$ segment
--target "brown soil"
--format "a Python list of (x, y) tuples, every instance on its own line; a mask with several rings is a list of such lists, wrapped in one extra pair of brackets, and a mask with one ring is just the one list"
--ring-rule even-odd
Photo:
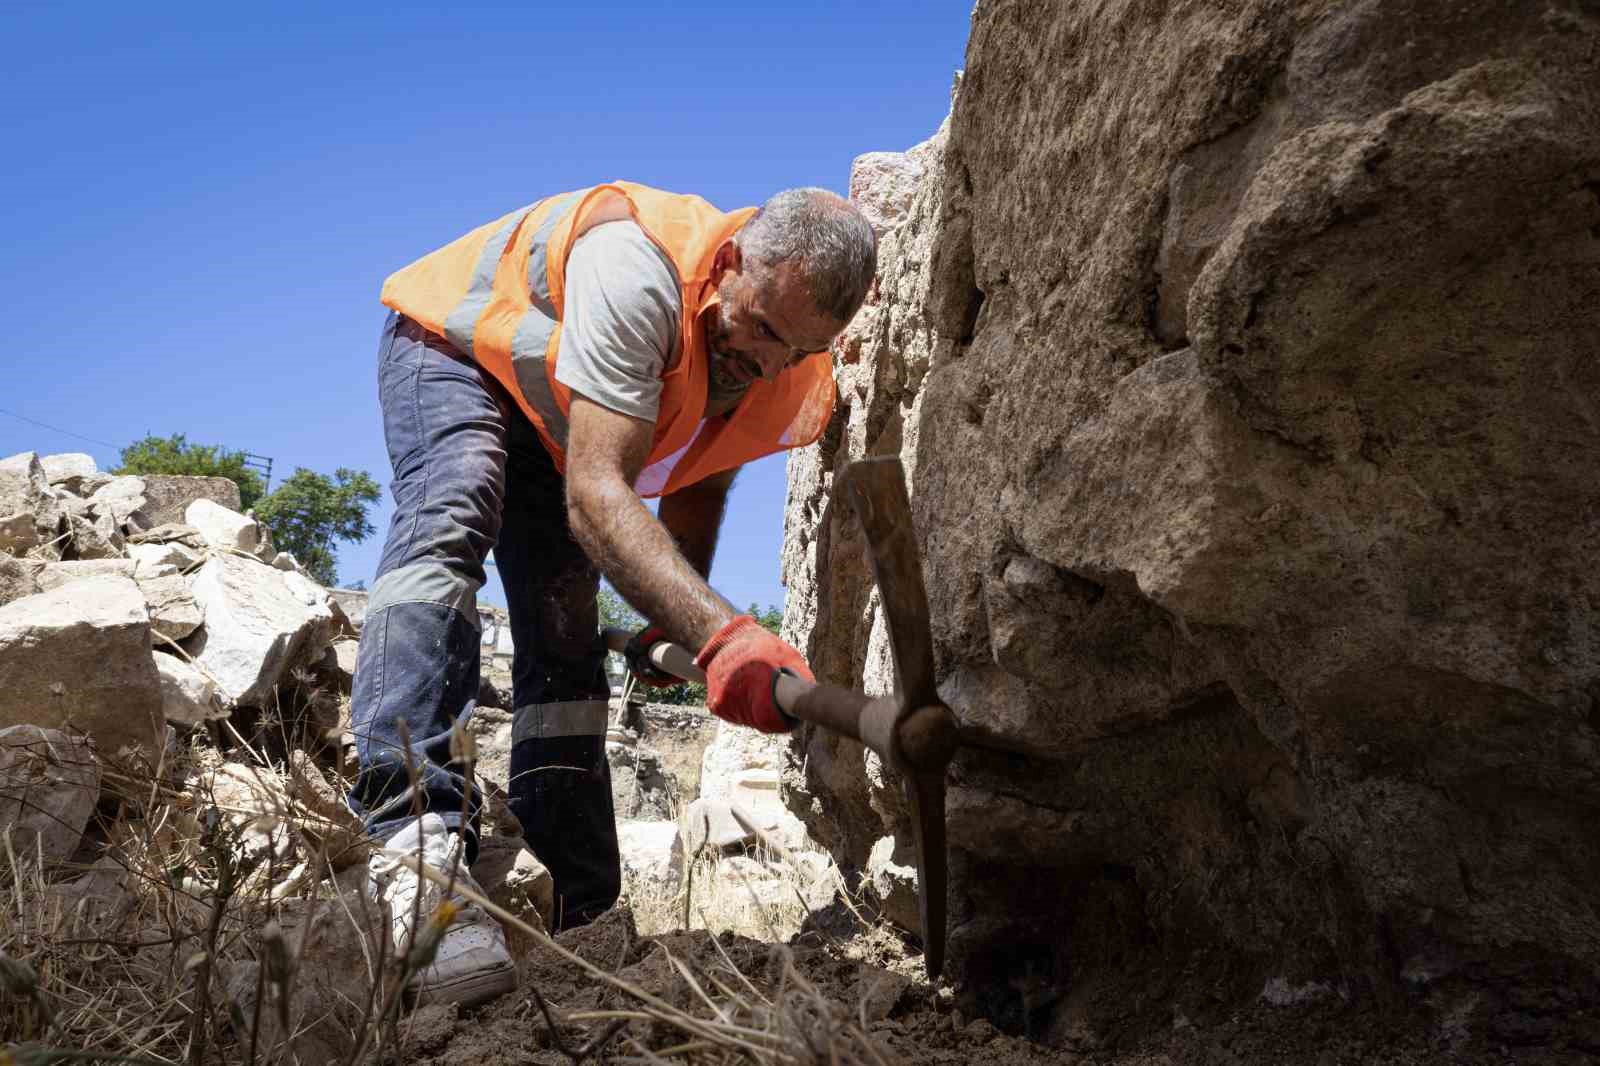
[[(590, 927), (560, 935), (559, 943), (644, 992), (706, 1018), (712, 1010), (683, 977), (686, 968), (712, 1001), (725, 1011), (760, 1003), (758, 996), (782, 1004), (786, 992), (802, 985), (811, 1008), (797, 1023), (818, 1047), (811, 1057), (751, 1056), (735, 1048), (711, 1049), (693, 1062), (750, 1062), (958, 1064), (1005, 1066), (1070, 1063), (1103, 1066), (1223, 1066), (1230, 1064), (1395, 1064), (1514, 1061), (1512, 1056), (1437, 1046), (1419, 1017), (1381, 1017), (1371, 1010), (1338, 1002), (1288, 1007), (1259, 1005), (1204, 1023), (1177, 1016), (1170, 1025), (1125, 1038), (1121, 1047), (1047, 1047), (962, 1012), (955, 990), (928, 985), (920, 971), (921, 957), (883, 928), (859, 929), (845, 937), (812, 930), (781, 947), (725, 933), (718, 937), (703, 931), (639, 937), (627, 908), (618, 908)], [(424, 1066), (568, 1064), (613, 1021), (591, 1015), (634, 1008), (638, 999), (578, 975), (571, 964), (535, 947), (522, 961), (519, 991), (469, 1013), (450, 1007), (425, 1008), (413, 1014), (404, 1029), (404, 1060)], [(690, 1039), (658, 1023), (636, 1020), (582, 1059), (589, 1062), (652, 1061), (643, 1049), (659, 1054)], [(567, 1052), (558, 1047), (534, 990), (547, 1001)], [(855, 1023), (855, 1042), (840, 1037), (844, 1018)]]

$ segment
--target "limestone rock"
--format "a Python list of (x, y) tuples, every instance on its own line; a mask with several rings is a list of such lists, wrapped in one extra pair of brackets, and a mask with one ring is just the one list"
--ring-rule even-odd
[(188, 507), (197, 500), (204, 499), (212, 501), (224, 509), (236, 512), (242, 511), (238, 486), (230, 479), (223, 477), (142, 474), (146, 503), (143, 510), (150, 526), (184, 522)]
[(143, 598), (136, 584), (126, 577), (108, 575), (90, 577), (0, 606), (0, 725), (29, 724), (86, 732), (103, 758), (133, 749), (154, 757), (165, 739), (159, 676), (152, 661), (149, 623)]
[(504, 787), (509, 780), (512, 744), (513, 714), (508, 710), (479, 706), (468, 721), (467, 729), (477, 744), (477, 757), (476, 772), (482, 777)]
[(142, 532), (130, 534), (127, 539), (131, 545), (155, 544), (178, 544), (198, 552), (204, 550), (207, 544), (203, 536), (194, 527), (179, 523), (168, 522), (156, 525)]
[(630, 882), (650, 882), (658, 886), (675, 885), (678, 879), (676, 843), (678, 835), (678, 823), (674, 821), (626, 821), (618, 821), (618, 837), (625, 885)]
[(857, 157), (852, 164), (849, 180), (849, 198), (879, 234), (891, 230), (904, 221), (925, 172), (925, 159), (930, 153), (926, 145), (920, 145), (908, 152), (870, 152)]
[[(190, 580), (192, 594), (204, 613), (205, 625), (184, 647), (217, 682), (224, 698), (233, 703), (260, 705), (271, 699), (271, 692), (293, 666), (320, 658), (331, 631), (332, 615), (324, 599), (320, 603), (300, 585), (289, 581), (299, 576), (276, 571), (252, 559), (227, 554), (212, 556)], [(210, 502), (200, 501), (191, 510)]]
[(80, 560), (120, 559), (124, 557), (125, 540), (115, 520), (107, 514), (93, 520), (76, 514), (67, 514), (66, 519), (71, 532), (71, 555)]
[(700, 795), (700, 780), (706, 750), (717, 735), (719, 721), (701, 707), (651, 703), (620, 708), (619, 721), (632, 730), (638, 743), (648, 748), (654, 755), (666, 788), (676, 809), (680, 809)]
[(22, 555), (30, 553), (42, 543), (33, 512), (19, 512), (15, 514), (0, 516), (0, 552), (12, 555)]
[(132, 578), (137, 568), (131, 559), (114, 558), (109, 559), (73, 560), (44, 564), (35, 577), (40, 591), (50, 591), (74, 582), (93, 577), (114, 576)]
[(784, 765), (789, 739), (782, 734), (766, 734), (719, 720), (713, 740), (704, 750), (700, 781), (701, 797), (728, 798), (732, 796), (737, 778), (748, 770), (778, 770)]
[(0, 550), (17, 555), (32, 551), (50, 559), (61, 557), (57, 541), (64, 529), (65, 515), (55, 493), (48, 484), (44, 468), (36, 453), (26, 452), (0, 460)]
[(346, 694), (350, 693), (353, 681), (359, 644), (357, 640), (346, 638), (334, 640), (329, 646), (318, 667), (320, 677), (337, 691)]
[(190, 501), (183, 513), (183, 522), (197, 530), (209, 546), (218, 550), (234, 550), (253, 554), (261, 545), (262, 531), (255, 519), (225, 508), (208, 497)]
[(358, 634), (365, 620), (369, 594), (363, 590), (341, 589), (330, 589), (330, 595), (354, 632)]
[(917, 883), (916, 856), (912, 844), (900, 845), (893, 836), (884, 836), (877, 841), (870, 852), (865, 870), (865, 883), (877, 901), (881, 913), (886, 919), (905, 930), (920, 931), (920, 908)]
[(38, 577), (45, 567), (43, 562), (16, 558), (5, 554), (0, 554), (0, 606), (21, 598), (42, 591), (38, 583)]
[(225, 716), (217, 699), (216, 685), (200, 671), (176, 656), (157, 652), (152, 656), (160, 678), (162, 697), (162, 712), (165, 720), (173, 725), (192, 728), (202, 725), (207, 721)]
[[(691, 803), (679, 819), (680, 832), (678, 850), (692, 857), (703, 848), (721, 851), (741, 849), (754, 844), (756, 840), (755, 829), (765, 830), (776, 827), (776, 819), (762, 817), (729, 801), (703, 797)], [(743, 821), (734, 815), (736, 808)]]
[(92, 456), (84, 453), (61, 453), (42, 457), (40, 461), (49, 485), (59, 486), (75, 494), (82, 494), (80, 487), (84, 482), (99, 473), (97, 465)]
[(350, 808), (343, 793), (333, 787), (323, 773), (304, 751), (294, 751), (289, 756), (289, 790), (292, 797), (304, 810), (297, 813), (297, 825), (335, 871), (366, 862), (372, 845), (360, 819)]
[[(882, 235), (875, 293), (837, 346), (838, 416), (817, 445), (791, 453), (785, 548), (786, 630), (820, 678), (877, 692), (888, 688), (887, 640), (857, 526), (834, 481), (850, 460), (892, 453), (904, 462), (927, 589), (939, 689), (971, 740), (952, 771), (965, 795), (953, 798), (950, 974), (971, 989), (1002, 979), (1000, 947), (1027, 942), (1034, 970), (1054, 988), (1038, 1032), (1120, 1025), (1115, 994), (1095, 1006), (1076, 994), (1159, 952), (1172, 996), (1206, 995), (1230, 968), (1265, 958), (1295, 986), (1329, 972), (1393, 1000), (1466, 1005), (1463, 1026), (1549, 1044), (1560, 1026), (1516, 1004), (1600, 992), (1600, 884), (1594, 840), (1597, 661), (1600, 364), (1592, 356), (1600, 204), (1600, 25), (1582, 5), (1419, 2), (1353, 5), (979, 4), (948, 135), (898, 226)], [(801, 729), (784, 768), (786, 793), (845, 865), (860, 868), (899, 827), (893, 774), (874, 773), (858, 744)]]
[(84, 739), (34, 725), (16, 725), (0, 728), (0, 836), (10, 833), (10, 846), (24, 862), (41, 856), (46, 867), (63, 862), (73, 854), (99, 796), (100, 767), (89, 744)]
[(607, 740), (606, 749), (607, 760), (610, 765), (614, 812), (618, 818), (629, 819), (661, 820), (672, 817), (678, 798), (663, 771), (661, 758), (657, 753), (635, 741), (631, 743)]
[(293, 854), (293, 837), (290, 826), (293, 811), (288, 784), (276, 770), (239, 762), (228, 762), (202, 773), (195, 790), (202, 801), (215, 809), (237, 827), (240, 854), (270, 856), (282, 861)]
[(141, 577), (152, 576), (162, 572), (186, 571), (200, 561), (202, 554), (178, 541), (162, 542), (130, 543), (126, 549), (127, 557), (136, 563), (136, 574)]
[(116, 477), (95, 491), (89, 499), (92, 513), (98, 518), (108, 518), (118, 530), (140, 531), (151, 525), (143, 510), (147, 502), (145, 494), (145, 482), (141, 477), (130, 475)]
[(187, 582), (180, 574), (146, 578), (140, 577), (137, 582), (145, 598), (153, 632), (170, 640), (178, 641), (187, 637), (200, 627), (204, 617), (190, 590)]
[[(383, 956), (383, 938), (388, 935), (388, 917), (384, 906), (359, 889), (350, 889), (335, 899), (290, 899), (282, 902), (274, 929), (262, 930), (265, 935), (281, 936), (290, 956), (298, 959), (293, 981), (289, 982), (287, 1010), (291, 1032), (286, 1034), (281, 1027), (278, 994), (283, 991), (261, 978), (255, 962), (239, 965), (227, 976), (226, 987), (233, 1008), (228, 1013), (244, 1024), (243, 1044), (250, 1045), (249, 1027), (259, 1021), (255, 1044), (263, 1061), (342, 1062), (351, 1056), (363, 1027), (374, 975), (370, 962)], [(257, 985), (266, 985), (265, 1000), (257, 1010)]]
[[(519, 837), (492, 835), (481, 838), (477, 860), (472, 868), (473, 877), (492, 901), (536, 928), (548, 928), (553, 914), (554, 886), (551, 874)], [(514, 932), (507, 926), (508, 936)]]

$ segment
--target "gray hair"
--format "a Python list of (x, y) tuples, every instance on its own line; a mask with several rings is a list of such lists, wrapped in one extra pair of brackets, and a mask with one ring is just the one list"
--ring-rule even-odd
[(739, 232), (737, 239), (742, 254), (753, 261), (758, 270), (767, 270), (785, 261), (796, 265), (806, 280), (806, 288), (818, 311), (847, 323), (865, 300), (876, 270), (876, 237), (869, 223), (849, 201), (828, 190), (817, 188), (795, 188), (773, 195)]

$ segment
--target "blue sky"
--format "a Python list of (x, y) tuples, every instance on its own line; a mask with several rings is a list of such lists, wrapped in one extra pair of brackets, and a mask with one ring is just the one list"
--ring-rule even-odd
[[(0, 399), (0, 453), (88, 451), (107, 468), (121, 445), (151, 432), (272, 456), (275, 474), (353, 466), (389, 481), (372, 371), (383, 312), (376, 295), (386, 274), (481, 223), (547, 193), (620, 177), (703, 196), (725, 209), (757, 203), (783, 186), (818, 185), (845, 192), (852, 158), (867, 151), (906, 149), (931, 134), (945, 115), (952, 75), (961, 67), (972, 0), (920, 0), (916, 3), (447, 5), (6, 4), (0, 20), (8, 57), (0, 72), (0, 129), (7, 161), (0, 169), (0, 287), (8, 305)], [(735, 490), (711, 579), (736, 604), (777, 602), (785, 467), (780, 456), (749, 466)], [(370, 581), (390, 508), (385, 497), (372, 540), (341, 552), (341, 578)], [(39, 420), (97, 443), (22, 421)]]

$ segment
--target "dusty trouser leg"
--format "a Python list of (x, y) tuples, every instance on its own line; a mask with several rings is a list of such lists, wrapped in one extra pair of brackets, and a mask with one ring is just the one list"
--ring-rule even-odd
[[(480, 637), (475, 595), (485, 580), (484, 561), (499, 534), (505, 470), (505, 438), (509, 401), (483, 370), (407, 319), (391, 315), (380, 350), (379, 389), (396, 503), (360, 639), (351, 710), (360, 767), (349, 801), (374, 836), (383, 840), (402, 829), (421, 811), (436, 813), (465, 839), (469, 861), (476, 853), (479, 796), (450, 757), (451, 726), (471, 714), (478, 689)], [(417, 784), (413, 787), (401, 738), (400, 722), (409, 732)]]
[(552, 873), (555, 892), (555, 924), (561, 929), (588, 923), (611, 906), (620, 892), (620, 862), (605, 744), (608, 692), (598, 640), (598, 573), (573, 538), (567, 524), (562, 481), (529, 423), (516, 417), (509, 428), (507, 494), (501, 537), (494, 552), (506, 590), (514, 646), (513, 673), (515, 714), (509, 788), (511, 809), (523, 825), (526, 842)]

